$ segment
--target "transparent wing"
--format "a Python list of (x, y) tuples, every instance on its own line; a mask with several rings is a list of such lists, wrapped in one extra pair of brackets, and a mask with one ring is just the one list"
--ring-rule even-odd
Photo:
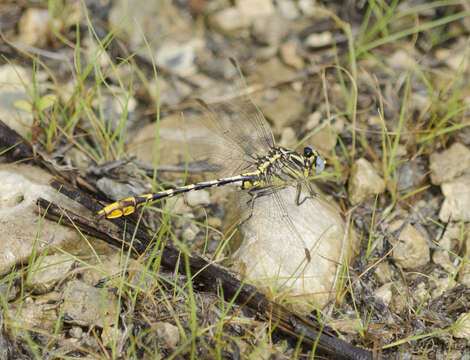
[(218, 102), (210, 105), (203, 103), (201, 104), (205, 109), (212, 126), (212, 128), (216, 128), (218, 133), (224, 137), (234, 145), (239, 147), (242, 152), (251, 158), (253, 154), (264, 156), (274, 144), (274, 139), (270, 128), (263, 115), (253, 102), (247, 96), (243, 96), (227, 101)]
[(207, 130), (199, 137), (193, 137), (189, 145), (191, 156), (194, 160), (206, 160), (219, 166), (224, 170), (219, 174), (225, 176), (238, 174), (244, 171), (254, 170), (257, 158), (265, 156), (274, 145), (274, 139), (268, 124), (261, 113), (249, 98), (245, 97), (211, 104), (199, 101), (202, 111), (202, 115), (192, 120), (198, 123), (196, 127)]

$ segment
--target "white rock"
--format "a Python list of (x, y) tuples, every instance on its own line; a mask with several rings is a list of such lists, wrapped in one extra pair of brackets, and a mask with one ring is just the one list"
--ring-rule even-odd
[(466, 174), (449, 182), (442, 184), (441, 188), (445, 198), (440, 210), (439, 216), (442, 221), (447, 222), (449, 218), (453, 221), (470, 221), (470, 174)]
[(422, 266), (428, 263), (430, 259), (430, 250), (422, 234), (409, 223), (400, 233), (397, 243), (393, 244), (394, 248), (392, 257), (396, 264), (406, 269), (414, 269), (420, 266)]
[(454, 143), (451, 147), (439, 153), (435, 152), (431, 154), (430, 159), (431, 181), (434, 184), (438, 185), (452, 180), (467, 171), (470, 171), (470, 151), (467, 147), (460, 143)]
[(313, 33), (308, 36), (304, 41), (305, 46), (313, 48), (317, 48), (327, 46), (331, 44), (333, 40), (333, 36), (331, 32), (327, 31), (326, 32), (318, 33)]
[[(280, 298), (299, 312), (310, 312), (314, 306), (324, 307), (335, 292), (334, 285), (338, 263), (342, 261), (341, 254), (346, 254), (349, 241), (345, 233), (345, 225), (337, 209), (321, 198), (309, 199), (299, 206), (295, 203), (296, 191), (295, 187), (288, 187), (277, 192), (292, 222), (294, 229), (285, 221), (277, 206), (272, 207), (268, 195), (255, 200), (252, 217), (243, 223), (240, 230), (244, 241), (233, 256), (235, 267), (249, 282), (253, 283), (275, 298)], [(237, 194), (241, 203), (245, 205), (248, 198)], [(311, 261), (307, 261), (305, 247), (309, 249)]]
[(352, 205), (358, 204), (368, 199), (377, 194), (384, 192), (385, 188), (385, 182), (377, 173), (375, 169), (370, 162), (363, 158), (360, 158), (354, 163), (352, 167), (348, 185), (349, 199)]
[(35, 245), (37, 254), (41, 254), (46, 249), (52, 247), (61, 247), (73, 243), (77, 243), (81, 241), (79, 233), (72, 229), (62, 226), (58, 226), (57, 222), (44, 219), (37, 214), (35, 210), (37, 209), (36, 200), (41, 197), (87, 216), (91, 216), (91, 213), (83, 212), (82, 208), (75, 202), (58, 193), (48, 184), (52, 177), (49, 173), (37, 167), (26, 165), (17, 165), (8, 164), (0, 166), (0, 176), (1, 180), (0, 193), (0, 233), (3, 237), (3, 246), (0, 255), (0, 274), (5, 273), (16, 263), (28, 261)]

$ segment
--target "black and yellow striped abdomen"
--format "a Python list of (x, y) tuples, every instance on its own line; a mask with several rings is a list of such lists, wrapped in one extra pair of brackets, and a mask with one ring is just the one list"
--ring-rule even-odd
[(174, 189), (170, 189), (154, 193), (150, 193), (126, 198), (115, 202), (105, 207), (98, 212), (98, 217), (115, 218), (120, 218), (118, 217), (129, 215), (133, 213), (139, 208), (152, 201), (169, 197), (172, 197), (176, 195), (194, 190), (198, 190), (210, 187), (224, 185), (230, 183), (239, 182), (248, 180), (246, 176), (241, 175), (237, 176), (192, 184), (180, 187)]

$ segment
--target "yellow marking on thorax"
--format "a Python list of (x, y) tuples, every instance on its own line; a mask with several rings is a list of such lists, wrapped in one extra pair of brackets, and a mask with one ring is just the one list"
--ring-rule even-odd
[(276, 153), (272, 156), (267, 158), (269, 159), (266, 161), (258, 167), (258, 168), (260, 172), (264, 172), (268, 167), (281, 157), (281, 153)]

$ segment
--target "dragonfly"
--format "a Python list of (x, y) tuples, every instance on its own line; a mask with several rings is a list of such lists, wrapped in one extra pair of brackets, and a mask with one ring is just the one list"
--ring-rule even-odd
[[(282, 222), (294, 235), (303, 248), (309, 263), (311, 259), (310, 251), (295, 225), (295, 220), (290, 217), (285, 201), (279, 194), (280, 190), (288, 186), (296, 186), (295, 204), (299, 205), (317, 195), (311, 186), (310, 178), (321, 173), (325, 169), (326, 161), (312, 145), (306, 145), (301, 153), (276, 145), (273, 134), (268, 123), (261, 112), (247, 95), (227, 101), (221, 101), (210, 105), (201, 100), (198, 101), (205, 115), (200, 122), (208, 131), (207, 135), (194, 142), (205, 143), (205, 147), (195, 145), (196, 149), (213, 149), (210, 153), (201, 153), (206, 160), (222, 169), (223, 177), (151, 193), (133, 196), (111, 203), (98, 212), (98, 217), (111, 219), (129, 215), (149, 203), (188, 192), (235, 183), (239, 185), (240, 190), (247, 193), (248, 197), (244, 196), (241, 205), (248, 214), (240, 223), (250, 220), (255, 202), (261, 197), (269, 200), (262, 203), (270, 209), (266, 213), (275, 218), (270, 221)], [(304, 188), (307, 194), (303, 195)]]

